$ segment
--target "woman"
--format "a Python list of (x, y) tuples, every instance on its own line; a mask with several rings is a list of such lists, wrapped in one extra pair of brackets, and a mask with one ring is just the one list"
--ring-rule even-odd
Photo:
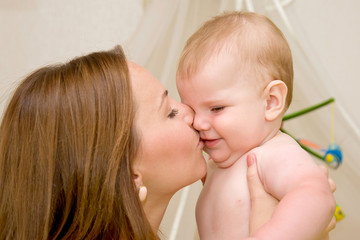
[[(41, 68), (28, 76), (17, 88), (4, 114), (0, 129), (0, 239), (158, 239), (156, 234), (169, 201), (176, 191), (202, 178), (206, 172), (206, 166), (202, 154), (203, 143), (199, 139), (198, 133), (192, 128), (193, 113), (188, 107), (169, 98), (163, 86), (144, 69), (133, 63), (128, 63), (120, 47), (110, 51), (93, 53), (75, 59), (65, 64)], [(263, 191), (257, 178), (249, 178), (254, 179), (255, 199), (270, 198)], [(265, 200), (261, 205), (272, 204), (272, 200)], [(264, 220), (263, 213), (253, 215)], [(271, 212), (271, 207), (265, 208)]]
[(155, 239), (156, 237), (144, 215), (136, 190), (131, 169), (140, 139), (137, 135), (134, 123), (135, 109), (126, 59), (121, 50), (118, 48), (112, 51), (93, 53), (61, 65), (42, 68), (29, 75), (16, 90), (4, 114), (0, 130), (0, 226), (0, 239)]

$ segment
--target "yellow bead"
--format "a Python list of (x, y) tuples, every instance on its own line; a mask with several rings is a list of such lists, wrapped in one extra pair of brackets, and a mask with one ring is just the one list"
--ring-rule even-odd
[(330, 163), (331, 161), (332, 163), (334, 158), (333, 155), (329, 154), (326, 155), (326, 160), (325, 158), (326, 162)]

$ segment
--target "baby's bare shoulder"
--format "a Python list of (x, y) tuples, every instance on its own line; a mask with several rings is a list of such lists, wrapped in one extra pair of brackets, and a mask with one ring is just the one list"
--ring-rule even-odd
[(259, 161), (259, 168), (264, 168), (274, 167), (274, 164), (278, 164), (297, 165), (299, 163), (307, 165), (308, 164), (312, 166), (316, 164), (315, 163), (310, 155), (290, 136), (283, 133), (281, 133), (276, 136), (268, 141), (260, 147), (256, 149), (256, 154)]

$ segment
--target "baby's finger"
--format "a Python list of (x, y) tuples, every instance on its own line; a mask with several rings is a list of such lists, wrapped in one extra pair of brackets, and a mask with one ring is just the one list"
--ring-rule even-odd
[(319, 165), (319, 167), (323, 172), (328, 179), (328, 182), (333, 193), (334, 192), (336, 191), (336, 185), (334, 181), (330, 178), (329, 177), (328, 169), (324, 166), (323, 165)]
[(328, 178), (328, 180), (330, 187), (333, 193), (334, 192), (336, 191), (336, 185), (334, 181), (330, 178)]
[(322, 170), (326, 177), (328, 177), (329, 176), (327, 167), (323, 166), (324, 165), (319, 165), (319, 168)]
[(331, 221), (327, 227), (325, 231), (328, 232), (329, 232), (335, 228), (336, 226), (336, 220), (334, 216), (333, 217), (331, 220)]

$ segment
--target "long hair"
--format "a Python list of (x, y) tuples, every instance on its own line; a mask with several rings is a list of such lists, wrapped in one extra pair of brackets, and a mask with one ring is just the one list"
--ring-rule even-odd
[(130, 79), (126, 59), (120, 46), (110, 51), (97, 52), (74, 59), (66, 64), (44, 67), (32, 73), (18, 86), (4, 114), (0, 129), (0, 239), (157, 239), (146, 218), (137, 195), (131, 172), (131, 162), (136, 153), (137, 144), (134, 123), (134, 104)]

